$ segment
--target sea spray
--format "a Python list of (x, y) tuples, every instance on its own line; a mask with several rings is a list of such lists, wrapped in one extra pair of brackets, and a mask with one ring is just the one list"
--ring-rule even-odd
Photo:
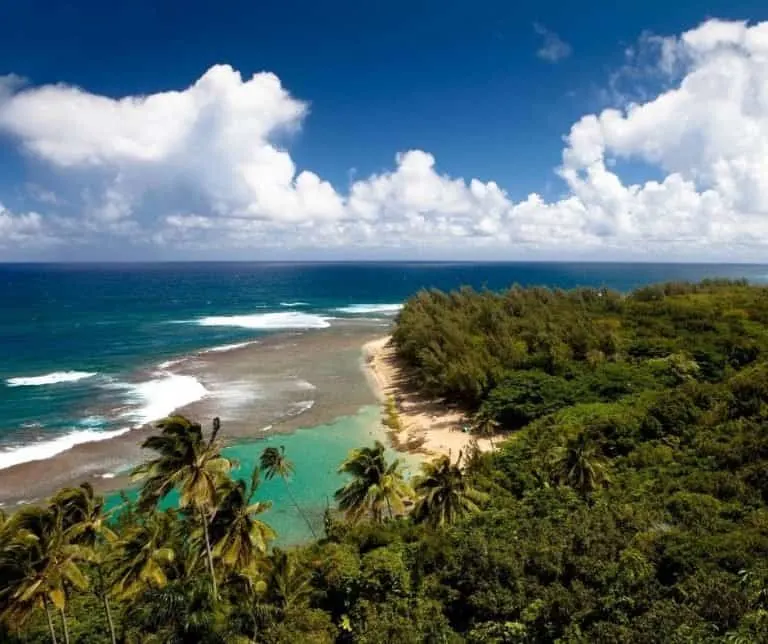
[(18, 447), (13, 447), (0, 451), (0, 470), (23, 463), (47, 459), (81, 444), (100, 441), (108, 440), (127, 433), (131, 429), (127, 427), (113, 431), (79, 430), (57, 436), (50, 440), (46, 440)]
[(202, 399), (208, 395), (208, 391), (201, 382), (192, 376), (166, 373), (147, 381), (133, 384), (121, 383), (112, 386), (128, 390), (128, 398), (141, 406), (137, 408), (124, 412), (123, 416), (130, 419), (139, 424), (145, 424), (161, 419), (175, 410)]
[(7, 379), (6, 384), (10, 387), (37, 386), (43, 386), (64, 383), (73, 383), (85, 379), (94, 377), (98, 374), (95, 372), (71, 371), (58, 371), (38, 376), (28, 377), (16, 377)]
[(206, 327), (237, 327), (258, 330), (304, 329), (315, 329), (326, 328), (330, 327), (329, 318), (319, 315), (292, 311), (284, 312), (222, 316), (209, 316), (197, 319), (197, 324)]

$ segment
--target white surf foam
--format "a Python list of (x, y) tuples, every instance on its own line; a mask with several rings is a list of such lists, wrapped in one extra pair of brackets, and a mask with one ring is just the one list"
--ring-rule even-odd
[(330, 327), (329, 318), (318, 315), (293, 311), (289, 312), (223, 316), (210, 316), (198, 319), (197, 323), (202, 326), (226, 326), (265, 330), (325, 328)]
[(102, 416), (94, 415), (79, 419), (81, 420), (77, 423), (81, 426), (88, 428), (98, 428), (102, 427), (107, 423), (107, 419)]
[(135, 384), (123, 384), (119, 386), (130, 391), (129, 396), (141, 405), (139, 408), (125, 412), (124, 416), (144, 424), (164, 418), (175, 410), (204, 398), (209, 393), (202, 383), (190, 375), (164, 374), (151, 380)]
[(200, 351), (200, 354), (217, 353), (227, 352), (259, 343), (256, 339), (252, 341), (249, 341), (218, 346), (213, 347), (205, 349)]
[(164, 361), (158, 364), (157, 368), (162, 371), (168, 370), (176, 366), (189, 361), (197, 356), (201, 356), (212, 353), (222, 353), (246, 347), (254, 344), (258, 344), (259, 340), (252, 340), (243, 342), (229, 344), (202, 349), (193, 354)]
[(314, 406), (315, 402), (314, 400), (306, 400), (297, 402), (291, 404), (287, 415), (292, 416), (296, 416), (310, 410)]
[(399, 312), (402, 308), (402, 304), (399, 303), (395, 304), (358, 304), (337, 308), (337, 311), (350, 314), (368, 314), (372, 313), (389, 314), (393, 314)]
[(172, 367), (182, 363), (188, 360), (190, 358), (188, 356), (184, 357), (175, 359), (171, 359), (161, 362), (158, 366), (159, 369), (164, 370), (170, 369)]
[(280, 306), (287, 307), (292, 307), (309, 306), (309, 302), (298, 301), (294, 301), (296, 302), (282, 302), (281, 301)]
[(41, 386), (62, 383), (69, 383), (78, 381), (96, 376), (97, 372), (67, 371), (60, 371), (43, 375), (30, 377), (15, 377), (6, 380), (6, 384), (10, 387), (31, 386)]
[(59, 436), (49, 440), (45, 440), (34, 444), (11, 448), (0, 452), (0, 470), (23, 463), (47, 459), (70, 449), (79, 444), (108, 440), (126, 433), (131, 428), (124, 428), (118, 430), (110, 431), (80, 430)]
[(211, 397), (216, 399), (216, 406), (231, 410), (263, 397), (264, 393), (263, 389), (256, 383), (252, 381), (228, 381), (213, 385), (209, 393)]
[(297, 389), (304, 390), (315, 390), (318, 388), (314, 384), (305, 380), (301, 379), (297, 379), (294, 383)]

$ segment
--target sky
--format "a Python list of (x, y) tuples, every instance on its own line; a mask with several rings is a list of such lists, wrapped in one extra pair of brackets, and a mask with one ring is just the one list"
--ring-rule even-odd
[(137, 0), (129, 3), (24, 1), (0, 3), (0, 213), (0, 261), (315, 260), (356, 259), (501, 260), (765, 261), (768, 246), (768, 21), (765, 2), (606, 2), (391, 0), (268, 3)]

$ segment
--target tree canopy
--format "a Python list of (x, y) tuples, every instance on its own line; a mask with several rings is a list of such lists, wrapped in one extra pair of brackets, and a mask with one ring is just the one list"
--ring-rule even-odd
[[(293, 469), (282, 450), (267, 451), (249, 480), (237, 480), (219, 452), (218, 424), (207, 440), (200, 425), (178, 417), (162, 424), (148, 447), (152, 448), (140, 504), (126, 503), (118, 514), (106, 518), (100, 499), (88, 487), (63, 490), (48, 502), (0, 518), (0, 640), (11, 643), (62, 640), (89, 643), (110, 641), (110, 620), (118, 642), (557, 643), (561, 644), (768, 642), (768, 288), (737, 282), (655, 285), (624, 295), (603, 289), (556, 290), (514, 287), (502, 293), (421, 291), (408, 301), (396, 321), (393, 338), (402, 365), (425, 394), (464, 408), (482, 433), (503, 432), (494, 452), (469, 454), (460, 465), (446, 456), (424, 464), (421, 475), (408, 483), (380, 443), (355, 449), (342, 465), (337, 502), (317, 540), (286, 550), (271, 547), (272, 532), (259, 515), (269, 501), (259, 498), (261, 475), (288, 479)], [(158, 510), (155, 501), (173, 488), (183, 493), (177, 508)]]

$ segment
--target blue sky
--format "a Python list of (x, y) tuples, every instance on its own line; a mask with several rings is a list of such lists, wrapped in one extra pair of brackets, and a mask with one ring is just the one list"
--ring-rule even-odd
[[(748, 31), (768, 16), (765, 3), (687, 2), (604, 3), (506, 2), (210, 2), (55, 3), (29, 0), (0, 6), (0, 23), (9, 27), (0, 41), (0, 75), (9, 75), (0, 89), (0, 134), (0, 234), (0, 259), (80, 259), (184, 257), (441, 257), (556, 258), (564, 256), (624, 257), (629, 249), (640, 258), (673, 255), (682, 259), (738, 260), (762, 253), (763, 187), (755, 173), (735, 187), (693, 156), (676, 154), (674, 137), (647, 147), (602, 130), (600, 171), (617, 177), (633, 200), (631, 186), (678, 175), (698, 197), (676, 193), (663, 203), (672, 209), (695, 198), (706, 202), (677, 226), (659, 229), (650, 213), (628, 223), (642, 207), (599, 192), (612, 180), (602, 175), (582, 182), (591, 162), (582, 159), (571, 181), (559, 171), (572, 127), (610, 107), (625, 111), (632, 100), (653, 105), (664, 92), (678, 90), (689, 75), (713, 77), (734, 51), (740, 51), (747, 83), (761, 86), (760, 49), (751, 50), (735, 35), (690, 45), (681, 34), (706, 27), (708, 18), (749, 21)], [(183, 133), (151, 160), (114, 150), (130, 136), (145, 146), (158, 118), (145, 109), (126, 133), (119, 130), (130, 117), (108, 117), (109, 101), (186, 90), (216, 64), (231, 66), (246, 85), (255, 72), (272, 72), (291, 99), (304, 105), (301, 116), (285, 116), (277, 126), (244, 131), (271, 150), (286, 151), (296, 169), (291, 178), (275, 178), (275, 187), (244, 180), (239, 169), (249, 160), (247, 150), (223, 154), (215, 168), (179, 167), (179, 155), (209, 154), (222, 146), (220, 122), (251, 118), (226, 106), (227, 87), (240, 87), (235, 79), (222, 80), (201, 103), (222, 105), (208, 138), (195, 112), (194, 143)], [(333, 204), (297, 186), (296, 178), (305, 169), (335, 192)], [(716, 160), (714, 123), (695, 122), (683, 141), (708, 140), (707, 151)], [(470, 194), (472, 179), (497, 185), (504, 199)], [(60, 88), (76, 88), (90, 100), (86, 108), (61, 109), (72, 96)], [(51, 131), (58, 147), (93, 146), (74, 159), (50, 150)], [(196, 190), (202, 172), (222, 174), (215, 187)], [(674, 52), (674, 73), (664, 73), (663, 37)], [(78, 140), (83, 121), (102, 123), (103, 130)], [(413, 158), (410, 173), (395, 158), (410, 150), (429, 155)], [(366, 207), (352, 206), (352, 183), (357, 181)], [(741, 169), (745, 159), (726, 144), (726, 158)], [(657, 108), (660, 131), (674, 119)], [(255, 120), (273, 108), (256, 100)], [(534, 192), (542, 202), (520, 208)], [(718, 192), (718, 204), (707, 201), (707, 190)], [(371, 191), (374, 177), (381, 179), (376, 196)], [(464, 183), (466, 195), (457, 193), (456, 180)], [(281, 208), (270, 200), (279, 189)], [(624, 111), (627, 129), (636, 125)], [(247, 87), (254, 97), (264, 89)], [(760, 148), (746, 155), (758, 159)]]

